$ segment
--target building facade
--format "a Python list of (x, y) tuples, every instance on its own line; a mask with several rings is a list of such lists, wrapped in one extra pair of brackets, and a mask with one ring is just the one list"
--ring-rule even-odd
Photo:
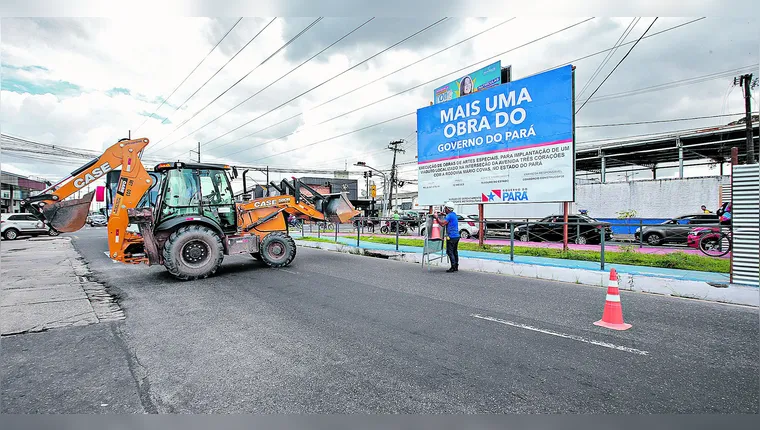
[(44, 182), (37, 180), (31, 179), (27, 177), (6, 172), (2, 172), (0, 176), (0, 212), (5, 213), (18, 213), (22, 212), (20, 205), (20, 201), (28, 197), (31, 193), (35, 193), (43, 190), (49, 185)]

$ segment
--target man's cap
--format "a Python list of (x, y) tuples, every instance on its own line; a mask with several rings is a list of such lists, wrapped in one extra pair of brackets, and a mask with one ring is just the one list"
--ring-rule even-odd
[(444, 204), (445, 207), (453, 210), (455, 207), (454, 203), (450, 201), (449, 201)]

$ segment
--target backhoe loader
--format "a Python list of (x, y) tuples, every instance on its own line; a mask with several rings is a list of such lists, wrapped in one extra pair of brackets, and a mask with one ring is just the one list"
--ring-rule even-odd
[[(162, 265), (173, 275), (182, 280), (205, 278), (215, 273), (225, 255), (248, 254), (272, 267), (289, 266), (296, 254), (296, 245), (287, 232), (287, 216), (291, 214), (308, 219), (345, 223), (358, 214), (344, 193), (322, 195), (296, 179), (269, 184), (281, 194), (235, 203), (229, 171), (235, 179), (238, 170), (228, 165), (172, 162), (158, 164), (150, 175), (141, 162), (142, 152), (149, 143), (149, 138), (135, 139), (122, 139), (110, 147), (100, 156), (71, 173), (69, 177), (20, 202), (24, 208), (58, 232), (74, 232), (84, 227), (95, 190), (80, 199), (66, 199), (90, 184), (121, 167), (108, 219), (108, 239), (109, 257), (116, 261), (133, 264)], [(129, 226), (137, 226), (137, 231), (128, 231)], [(150, 191), (155, 199), (144, 198)]]

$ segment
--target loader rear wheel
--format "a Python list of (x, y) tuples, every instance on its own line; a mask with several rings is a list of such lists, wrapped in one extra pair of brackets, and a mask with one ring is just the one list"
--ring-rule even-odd
[(268, 234), (262, 241), (260, 252), (262, 259), (266, 264), (272, 267), (283, 267), (289, 265), (295, 257), (296, 253), (296, 246), (294, 240), (290, 237), (282, 233), (277, 232)]
[(169, 272), (180, 280), (194, 280), (207, 277), (213, 274), (221, 264), (223, 259), (223, 248), (220, 236), (210, 228), (199, 225), (191, 225), (180, 228), (169, 237), (163, 249), (164, 265)]

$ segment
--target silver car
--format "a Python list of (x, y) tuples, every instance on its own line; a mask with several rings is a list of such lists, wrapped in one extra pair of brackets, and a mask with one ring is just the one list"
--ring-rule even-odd
[(57, 236), (59, 233), (55, 230), (51, 229), (33, 215), (26, 213), (15, 213), (17, 214), (3, 213), (0, 218), (0, 230), (3, 238), (7, 240), (14, 240), (21, 236), (33, 236), (44, 235)]
[(102, 226), (106, 226), (107, 224), (107, 219), (104, 215), (100, 214), (94, 214), (89, 217), (88, 223), (91, 227)]

